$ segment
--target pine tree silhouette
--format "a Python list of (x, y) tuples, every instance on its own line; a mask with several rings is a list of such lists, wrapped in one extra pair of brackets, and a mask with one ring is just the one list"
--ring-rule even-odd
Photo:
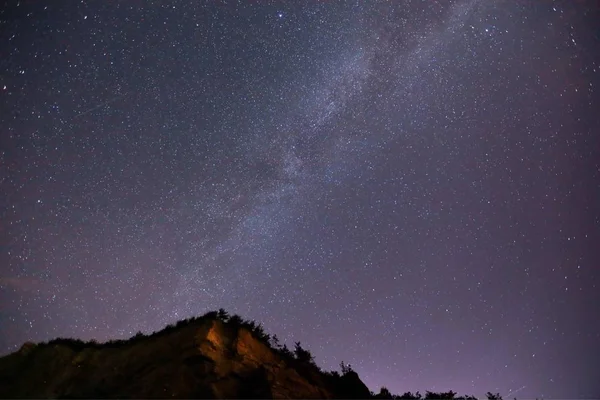
[(220, 308), (217, 313), (217, 318), (224, 322), (226, 322), (229, 320), (230, 316), (228, 312), (222, 308)]

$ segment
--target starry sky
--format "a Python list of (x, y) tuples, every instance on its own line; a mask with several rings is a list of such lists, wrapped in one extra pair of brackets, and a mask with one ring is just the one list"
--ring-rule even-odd
[(488, 390), (512, 397), (580, 398), (599, 397), (600, 307), (600, 10), (597, 1), (508, 1), (504, 0), (310, 1), (20, 1), (5, 1), (0, 12), (0, 352), (7, 355), (27, 340), (40, 341), (60, 336), (105, 340), (163, 329), (166, 324), (221, 307), (259, 322), (288, 343), (299, 340), (325, 369), (337, 369), (341, 360), (351, 364), (372, 391), (384, 385), (393, 392), (450, 390), (480, 396)]

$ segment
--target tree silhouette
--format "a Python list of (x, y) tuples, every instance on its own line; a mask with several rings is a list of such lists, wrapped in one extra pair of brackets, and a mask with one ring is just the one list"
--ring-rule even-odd
[(133, 337), (133, 339), (139, 339), (144, 338), (145, 335), (140, 331), (138, 331)]
[(270, 343), (273, 348), (278, 349), (282, 346), (281, 345), (279, 339), (276, 334), (275, 334), (271, 336), (271, 338)]
[(295, 342), (294, 354), (297, 360), (301, 362), (309, 363), (310, 364), (314, 364), (314, 358), (310, 352), (302, 347), (300, 342)]
[(294, 355), (290, 349), (288, 348), (286, 344), (284, 344), (280, 351), (283, 356), (287, 358), (293, 358), (294, 356)]
[(435, 392), (426, 391), (425, 398), (427, 400), (451, 400), (455, 399), (456, 393), (456, 392), (451, 391), (447, 392), (433, 393)]
[(345, 364), (344, 361), (341, 361), (340, 365), (341, 373), (342, 375), (346, 375), (348, 373), (353, 372), (353, 370), (350, 364)]
[(257, 326), (256, 322), (252, 320), (246, 320), (248, 321), (244, 321), (244, 323), (243, 323), (246, 328), (252, 332), (254, 332)]
[(220, 308), (217, 312), (217, 318), (224, 322), (226, 322), (229, 320), (230, 316), (230, 315), (227, 311), (222, 308)]
[(239, 315), (235, 314), (231, 316), (230, 316), (227, 323), (235, 327), (240, 327), (242, 326), (244, 322), (242, 318)]
[(210, 311), (208, 312), (202, 316), (202, 319), (207, 319), (212, 320), (217, 319), (218, 315), (218, 312), (216, 311)]
[(253, 333), (257, 338), (266, 343), (269, 343), (271, 338), (269, 334), (265, 332), (264, 327), (260, 323), (254, 327)]
[(502, 398), (500, 394), (499, 393), (495, 393), (487, 392), (486, 395), (487, 400), (502, 400)]
[(412, 392), (406, 392), (402, 395), (396, 397), (397, 399), (402, 400), (421, 400), (422, 398), (422, 396), (418, 390), (414, 395)]
[(331, 377), (336, 378), (336, 379), (341, 377), (340, 373), (339, 372), (334, 370), (335, 371), (331, 371), (327, 373), (331, 376)]
[(376, 395), (374, 395), (375, 398), (380, 399), (393, 399), (396, 397), (391, 394), (391, 392), (385, 387), (381, 387), (380, 392)]

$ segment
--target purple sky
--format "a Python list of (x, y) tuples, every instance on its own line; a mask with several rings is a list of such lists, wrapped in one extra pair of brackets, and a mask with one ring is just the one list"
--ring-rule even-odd
[(600, 341), (600, 12), (597, 1), (358, 1), (80, 2), (7, 1), (0, 9), (0, 350), (5, 355), (27, 340), (40, 341), (62, 336), (104, 340), (163, 329), (166, 324), (221, 307), (257, 321), (286, 341), (301, 341), (327, 370), (349, 362), (373, 391), (385, 384), (392, 392), (453, 390), (479, 396), (490, 390), (506, 396), (560, 398), (599, 397)]

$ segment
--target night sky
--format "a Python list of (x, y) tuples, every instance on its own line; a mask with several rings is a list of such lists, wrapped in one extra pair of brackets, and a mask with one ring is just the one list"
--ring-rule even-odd
[(289, 344), (299, 340), (325, 369), (337, 369), (341, 360), (350, 363), (373, 392), (385, 385), (394, 393), (445, 389), (479, 396), (490, 390), (508, 397), (600, 397), (600, 143), (600, 11), (597, 1), (442, 0), (317, 2), (221, 1), (19, 1), (3, 2), (0, 10), (0, 354), (14, 351), (26, 340), (41, 341), (60, 336), (105, 340), (160, 330), (168, 323), (221, 308), (259, 322)]

